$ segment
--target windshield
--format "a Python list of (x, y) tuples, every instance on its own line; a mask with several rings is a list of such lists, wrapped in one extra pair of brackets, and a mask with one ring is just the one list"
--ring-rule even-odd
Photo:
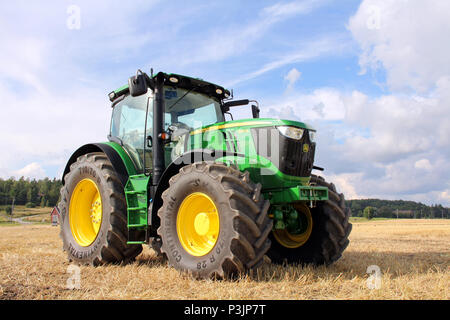
[(168, 125), (180, 123), (186, 125), (191, 130), (216, 123), (225, 121), (218, 101), (206, 95), (195, 92), (179, 88), (167, 87), (164, 87), (165, 105), (165, 120), (166, 126)]
[[(142, 173), (145, 159), (145, 166), (148, 168), (152, 163), (152, 153), (150, 147), (144, 148), (145, 138), (145, 127), (147, 130), (147, 136), (153, 136), (153, 107), (154, 99), (153, 94), (150, 89), (147, 94), (136, 97), (129, 95), (126, 96), (114, 106), (111, 122), (111, 129), (110, 133), (112, 137), (118, 138), (135, 163), (138, 171)], [(184, 89), (169, 87), (164, 87), (165, 104), (164, 125), (166, 132), (170, 126), (186, 129), (190, 131), (201, 127), (224, 121), (224, 117), (218, 101), (205, 95)], [(147, 102), (148, 104), (147, 123), (145, 120)], [(167, 151), (172, 147), (172, 143), (166, 145)]]

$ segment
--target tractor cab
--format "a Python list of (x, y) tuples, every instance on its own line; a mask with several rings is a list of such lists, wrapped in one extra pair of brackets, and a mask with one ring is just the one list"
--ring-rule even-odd
[[(230, 106), (248, 104), (250, 100), (238, 100), (231, 103), (226, 101), (230, 96), (230, 92), (222, 87), (199, 79), (173, 74), (167, 74), (165, 83), (162, 88), (163, 94), (162, 112), (164, 125), (162, 130), (165, 134), (165, 166), (181, 155), (185, 148), (186, 139), (194, 130), (215, 124), (225, 122), (225, 114), (229, 112)], [(138, 171), (142, 172), (151, 170), (152, 162), (152, 147), (154, 139), (153, 132), (155, 95), (152, 90), (147, 90), (144, 94), (133, 96), (128, 85), (110, 93), (109, 97), (112, 102), (113, 111), (112, 113), (109, 140), (117, 142), (122, 145), (132, 159)]]

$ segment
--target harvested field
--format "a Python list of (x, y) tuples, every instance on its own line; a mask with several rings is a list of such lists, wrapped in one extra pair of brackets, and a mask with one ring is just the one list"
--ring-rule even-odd
[[(61, 248), (62, 243), (58, 236), (60, 228), (47, 225), (30, 225), (0, 226), (0, 299), (445, 299), (449, 299), (450, 268), (450, 220), (396, 220), (362, 221), (354, 222), (349, 246), (340, 260), (330, 267), (303, 267), (294, 265), (278, 266), (267, 263), (255, 275), (242, 275), (239, 279), (217, 281), (195, 280), (168, 267), (146, 246), (136, 262), (126, 265), (110, 265), (98, 267), (80, 266), (80, 289), (67, 289), (67, 282), (71, 275), (68, 271), (69, 264)], [(369, 265), (377, 265), (381, 273), (378, 284), (366, 271)]]

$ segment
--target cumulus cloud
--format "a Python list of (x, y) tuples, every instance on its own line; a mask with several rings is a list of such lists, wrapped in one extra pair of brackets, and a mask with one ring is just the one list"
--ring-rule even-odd
[(292, 89), (295, 83), (300, 79), (301, 73), (296, 68), (292, 68), (286, 75), (284, 78), (284, 80), (288, 82), (287, 87), (288, 89)]
[[(0, 160), (0, 174), (5, 177), (22, 174), (27, 177), (28, 170), (12, 172), (18, 166), (39, 160), (42, 165), (47, 166), (63, 167), (71, 153), (77, 148), (83, 144), (95, 141), (105, 141), (109, 126), (108, 114), (111, 110), (104, 95), (87, 88), (78, 88), (77, 94), (68, 93), (65, 97), (58, 94), (51, 96), (37, 92), (26, 96), (18, 96), (0, 86), (0, 94), (3, 98), (3, 104), (7, 113), (7, 118), (3, 118), (0, 128), (0, 134), (2, 138), (0, 145), (2, 149), (9, 151)], [(7, 119), (16, 119), (8, 122)], [(35, 163), (32, 168), (36, 168)]]
[(13, 171), (13, 175), (17, 177), (22, 177), (22, 176), (30, 178), (39, 179), (43, 179), (46, 175), (45, 171), (37, 162), (33, 162), (18, 170), (14, 172)]
[[(109, 126), (110, 105), (107, 97), (109, 80), (104, 73), (93, 70), (86, 72), (87, 66), (94, 61), (99, 64), (125, 53), (129, 57), (130, 47), (137, 48), (145, 43), (142, 38), (134, 37), (139, 11), (150, 9), (155, 2), (137, 0), (134, 6), (125, 7), (118, 1), (101, 2), (91, 3), (87, 1), (76, 2), (82, 8), (81, 17), (83, 22), (80, 30), (74, 31), (67, 28), (66, 24), (68, 4), (55, 1), (47, 6), (21, 1), (5, 5), (0, 13), (0, 34), (4, 45), (0, 51), (0, 95), (2, 99), (2, 116), (0, 128), (0, 147), (7, 152), (0, 157), (0, 177), (7, 178), (11, 176), (42, 177), (46, 174), (50, 176), (58, 176), (72, 152), (81, 145), (95, 141), (105, 141)], [(99, 19), (104, 15), (106, 4), (110, 10), (108, 20)], [(45, 171), (52, 166), (52, 172)], [(26, 24), (16, 23), (27, 20)]]
[(278, 118), (296, 119), (299, 120), (315, 120), (319, 119), (326, 120), (342, 120), (345, 115), (345, 107), (342, 94), (339, 90), (332, 88), (319, 88), (310, 93), (296, 93), (294, 92), (287, 96), (284, 100), (268, 101), (269, 108), (267, 110), (268, 115), (274, 116)]
[(316, 158), (318, 164), (326, 168), (325, 174), (331, 179), (351, 198), (365, 198), (370, 197), (414, 199), (418, 201), (449, 203), (445, 193), (449, 186), (450, 174), (447, 169), (450, 162), (450, 124), (448, 120), (448, 113), (450, 102), (450, 81), (439, 81), (435, 89), (424, 95), (389, 94), (373, 98), (357, 90), (349, 93), (330, 88), (316, 89), (309, 93), (292, 93), (282, 101), (267, 102), (269, 107), (266, 115), (288, 119), (295, 119), (312, 124), (318, 131), (317, 139), (318, 143)]
[(338, 172), (338, 181), (346, 180), (341, 185), (348, 189), (347, 184), (354, 186), (358, 196), (401, 197), (429, 203), (438, 202), (450, 205), (448, 194), (450, 175), (447, 169), (450, 162), (450, 123), (448, 119), (450, 100), (450, 64), (447, 59), (450, 54), (450, 45), (447, 38), (450, 31), (450, 3), (446, 1), (435, 1), (432, 6), (419, 0), (401, 1), (382, 1), (364, 0), (354, 16), (350, 18), (348, 27), (361, 49), (359, 60), (362, 71), (385, 72), (387, 85), (391, 92), (380, 97), (369, 97), (362, 93), (356, 91), (351, 94), (341, 96), (346, 111), (343, 123), (348, 127), (359, 127), (367, 129), (366, 134), (357, 134), (347, 137), (342, 144), (326, 149), (335, 151), (361, 174), (349, 174), (341, 167), (334, 167)]
[(427, 159), (421, 159), (417, 161), (416, 161), (414, 165), (415, 168), (419, 169), (423, 169), (428, 171), (432, 169), (432, 166), (429, 160)]
[(364, 0), (355, 14), (349, 21), (348, 28), (361, 49), (359, 61), (363, 73), (368, 71), (385, 73), (388, 92), (380, 96), (370, 96), (358, 90), (347, 92), (333, 88), (323, 88), (314, 90), (309, 93), (292, 93), (281, 101), (269, 101), (268, 115), (305, 121), (314, 125), (318, 131), (317, 162), (326, 168), (325, 175), (336, 183), (348, 198), (366, 198), (409, 199), (429, 203), (440, 203), (450, 205), (449, 189), (450, 173), (447, 169), (450, 163), (450, 124), (448, 117), (450, 102), (450, 45), (447, 38), (450, 33), (450, 2), (438, 1), (432, 6), (422, 1), (382, 1)]
[(450, 74), (450, 65), (448, 61), (450, 46), (448, 39), (450, 32), (450, 2), (445, 0), (429, 2), (420, 0), (411, 0), (407, 1), (391, 0), (382, 1), (374, 0), (364, 0), (354, 16), (349, 20), (348, 27), (362, 50), (359, 60), (363, 73), (369, 69), (376, 70), (380, 68), (385, 69), (387, 76), (387, 83), (392, 90), (410, 89), (421, 92), (425, 92), (435, 86), (437, 80)]
[(348, 152), (356, 154), (359, 161), (375, 161), (383, 163), (387, 163), (408, 155), (428, 152), (432, 150), (439, 151), (450, 147), (449, 142), (446, 137), (449, 133), (450, 126), (447, 120), (449, 98), (446, 96), (436, 95), (434, 91), (434, 97), (422, 96), (408, 96), (388, 95), (373, 99), (366, 98), (365, 104), (355, 103), (349, 98), (346, 104), (346, 120), (348, 124), (361, 126), (369, 128), (371, 133), (369, 137), (357, 136), (348, 138), (349, 146)]

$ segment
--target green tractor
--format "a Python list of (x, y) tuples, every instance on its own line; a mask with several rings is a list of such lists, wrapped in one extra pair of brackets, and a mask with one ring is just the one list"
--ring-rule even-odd
[[(107, 142), (86, 144), (75, 151), (66, 165), (58, 208), (63, 246), (70, 260), (77, 263), (94, 265), (132, 261), (142, 250), (142, 244), (148, 244), (159, 254), (168, 259), (169, 264), (179, 270), (188, 272), (199, 278), (224, 277), (245, 272), (258, 267), (267, 255), (273, 263), (329, 264), (339, 259), (349, 242), (348, 238), (352, 227), (349, 222), (350, 210), (346, 207), (343, 194), (338, 193), (334, 185), (311, 172), (322, 168), (314, 166), (315, 130), (306, 124), (297, 121), (259, 118), (259, 107), (257, 101), (233, 100), (229, 91), (220, 86), (195, 78), (175, 74), (157, 73), (148, 75), (138, 70), (137, 74), (129, 79), (128, 84), (110, 93), (109, 98), (112, 103), (111, 127)], [(230, 108), (250, 104), (254, 119), (233, 120)]]

